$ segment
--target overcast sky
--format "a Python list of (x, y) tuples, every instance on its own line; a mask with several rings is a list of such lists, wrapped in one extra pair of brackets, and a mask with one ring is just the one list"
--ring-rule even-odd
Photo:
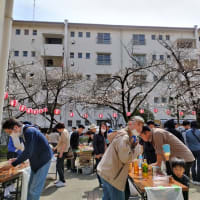
[[(65, 18), (72, 22), (92, 23), (109, 24), (134, 25), (163, 26), (171, 26), (192, 27), (196, 25), (200, 26), (200, 0), (35, 0), (36, 4), (35, 11), (35, 20), (46, 21), (59, 21), (63, 22)], [(23, 20), (33, 20), (33, 4), (34, 0), (15, 0), (14, 11), (14, 19)]]

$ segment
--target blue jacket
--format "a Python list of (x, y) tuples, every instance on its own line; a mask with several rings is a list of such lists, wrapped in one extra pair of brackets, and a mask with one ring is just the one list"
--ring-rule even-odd
[(15, 146), (14, 145), (12, 138), (13, 137), (9, 137), (8, 148), (8, 152), (14, 152), (18, 154), (18, 155), (22, 153), (22, 151), (21, 150), (17, 150)]
[(20, 156), (18, 156), (17, 160), (12, 163), (13, 166), (15, 166), (23, 162), (29, 158), (31, 169), (35, 172), (48, 162), (50, 160), (51, 160), (53, 154), (51, 149), (46, 138), (44, 136), (38, 129), (32, 126), (28, 125), (27, 125), (23, 127), (23, 134), (22, 136), (24, 140), (25, 149), (24, 150)]
[(196, 129), (190, 129), (186, 131), (186, 139), (187, 145), (191, 151), (200, 151), (200, 143), (197, 139), (193, 134), (192, 131), (196, 133), (195, 134), (199, 139), (200, 141), (200, 130)]

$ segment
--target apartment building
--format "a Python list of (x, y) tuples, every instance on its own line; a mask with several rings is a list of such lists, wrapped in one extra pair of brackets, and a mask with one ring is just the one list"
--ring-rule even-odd
[[(165, 48), (163, 48), (157, 40), (165, 40), (178, 45), (183, 45), (186, 41), (193, 50), (197, 58), (200, 46), (199, 37), (199, 32), (197, 27), (186, 28), (176, 27), (159, 27), (137, 26), (106, 25), (102, 24), (90, 24), (70, 23), (66, 20), (63, 23), (53, 22), (13, 21), (12, 39), (10, 48), (11, 56), (11, 62), (15, 62), (17, 65), (21, 65), (30, 63), (34, 63), (26, 73), (26, 79), (33, 75), (38, 76), (37, 71), (44, 66), (52, 75), (54, 69), (59, 70), (64, 70), (68, 67), (75, 71), (80, 73), (89, 80), (96, 79), (100, 81), (102, 77), (109, 76), (124, 67), (130, 67), (132, 62), (126, 51), (126, 47), (133, 43), (134, 45), (134, 53), (138, 61), (142, 66), (148, 59), (158, 60), (162, 61), (170, 58)], [(158, 112), (154, 114), (156, 119), (166, 120), (170, 117), (166, 113), (169, 99), (166, 93), (167, 85), (164, 80), (162, 84), (158, 85), (148, 98), (148, 103), (143, 106), (152, 111), (157, 108)], [(62, 109), (61, 115), (57, 116), (58, 120), (64, 121), (68, 127), (75, 126), (81, 123), (88, 125), (87, 120), (82, 119), (78, 114), (66, 105)], [(108, 118), (107, 113), (111, 114), (114, 112), (97, 105), (96, 110), (91, 110), (89, 122), (96, 123)], [(34, 117), (35, 122), (43, 126), (48, 126), (48, 122), (39, 117)], [(34, 119), (29, 114), (23, 117), (27, 120)], [(74, 112), (74, 118), (69, 115), (70, 111)], [(147, 78), (156, 78), (149, 74), (147, 74)], [(195, 118), (191, 115), (186, 117), (189, 119)], [(103, 118), (99, 119), (99, 114), (103, 114)], [(124, 123), (123, 120), (119, 123)]]

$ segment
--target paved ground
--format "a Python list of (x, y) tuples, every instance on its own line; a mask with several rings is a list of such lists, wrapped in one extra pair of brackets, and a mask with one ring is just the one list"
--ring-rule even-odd
[[(42, 195), (41, 200), (100, 200), (102, 196), (102, 189), (98, 189), (98, 182), (95, 174), (89, 175), (75, 174), (68, 172), (66, 172), (66, 180), (67, 186), (62, 188), (57, 189), (54, 185), (54, 181), (47, 181), (45, 188)], [(190, 196), (189, 200), (200, 200), (200, 186), (195, 186), (191, 184), (190, 192)]]

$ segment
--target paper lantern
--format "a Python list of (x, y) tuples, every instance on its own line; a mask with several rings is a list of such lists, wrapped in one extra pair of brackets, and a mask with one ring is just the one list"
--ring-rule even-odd
[(25, 112), (26, 110), (26, 106), (25, 105), (21, 105), (20, 104), (19, 109), (21, 112)]
[(40, 112), (39, 111), (38, 109), (34, 109), (33, 112), (34, 115), (36, 115)]
[(12, 100), (11, 99), (10, 104), (12, 107), (16, 107), (18, 105), (18, 101), (16, 100)]
[(183, 116), (184, 114), (181, 110), (179, 113), (180, 116)]
[(192, 111), (192, 115), (196, 115), (196, 111)]
[(48, 112), (48, 108), (44, 107), (46, 108), (43, 108), (43, 112), (46, 112), (44, 113)]
[(154, 113), (157, 113), (158, 111), (158, 109), (156, 108), (154, 108)]
[(117, 118), (117, 113), (113, 113), (113, 118)]
[(170, 109), (169, 111), (168, 109), (166, 112), (167, 115), (170, 115), (171, 113)]
[(99, 114), (99, 118), (102, 119), (103, 118), (103, 114), (101, 114), (103, 113)]
[(127, 112), (127, 116), (130, 116), (131, 114), (131, 112)]
[(42, 114), (44, 112), (43, 109), (39, 109), (39, 114)]
[(31, 114), (33, 109), (31, 108), (26, 108), (26, 110), (27, 114)]
[(54, 112), (55, 115), (60, 115), (61, 111), (60, 109), (55, 109)]
[(8, 99), (8, 92), (5, 92), (4, 97), (5, 100)]
[(74, 113), (72, 112), (70, 112), (70, 117), (74, 117)]
[(82, 116), (86, 119), (88, 118), (88, 114), (86, 113)]
[(144, 109), (140, 109), (139, 111), (142, 115), (144, 113)]

